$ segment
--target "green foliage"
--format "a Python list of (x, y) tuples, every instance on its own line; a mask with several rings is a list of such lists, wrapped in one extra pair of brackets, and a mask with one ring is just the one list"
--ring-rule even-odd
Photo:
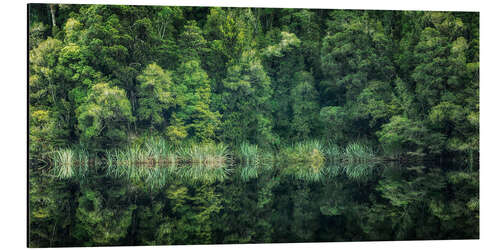
[(173, 89), (173, 84), (170, 72), (166, 72), (159, 66), (153, 63), (147, 66), (143, 73), (136, 78), (140, 84), (137, 95), (138, 95), (139, 108), (137, 109), (138, 119), (152, 126), (154, 126), (161, 130), (165, 122), (165, 116), (169, 109), (175, 105)]
[(267, 171), (272, 169), (273, 160), (273, 156), (267, 152), (259, 148), (259, 146), (254, 144), (250, 144), (246, 142), (241, 144), (236, 153), (237, 158), (239, 159), (240, 167), (240, 175), (243, 181), (247, 181), (251, 179), (256, 178), (260, 175), (265, 174)]
[[(293, 9), (95, 5), (30, 4), (28, 28), (29, 166), (29, 246), (38, 247), (281, 242), (477, 238), (479, 215), (479, 14), (471, 12), (449, 12)], [(431, 167), (391, 165), (392, 161), (411, 162), (413, 155), (442, 160)]]
[[(105, 197), (98, 191), (83, 187), (81, 196), (78, 199), (78, 207), (76, 210), (76, 222), (74, 236), (77, 240), (81, 241), (85, 246), (102, 246), (117, 245), (120, 241), (124, 239), (127, 234), (127, 228), (131, 225), (133, 212), (137, 207), (134, 205), (123, 207), (115, 206), (116, 202), (106, 202)], [(119, 195), (109, 199), (111, 200), (121, 200), (120, 195), (126, 194), (122, 188), (108, 190), (107, 192), (111, 194), (115, 193)]]
[(442, 134), (433, 134), (424, 126), (422, 122), (414, 121), (404, 117), (398, 116), (394, 116), (389, 123), (383, 125), (381, 131), (377, 132), (380, 141), (385, 151), (395, 153), (400, 153), (405, 150), (411, 152), (422, 152), (425, 145), (435, 150), (440, 150), (444, 139)]
[(53, 154), (52, 159), (53, 168), (52, 171), (56, 177), (62, 179), (66, 179), (74, 177), (83, 178), (87, 174), (89, 166), (89, 156), (87, 152), (82, 150), (61, 149), (51, 153)]
[(125, 129), (128, 123), (136, 120), (132, 115), (130, 103), (123, 90), (117, 87), (112, 87), (107, 83), (100, 83), (93, 86), (86, 98), (85, 103), (77, 109), (78, 121), (78, 125), (83, 141), (92, 145), (94, 149), (99, 149), (101, 145), (116, 145), (126, 140)]
[(375, 153), (373, 149), (366, 145), (364, 145), (360, 143), (355, 142), (349, 144), (345, 147), (344, 154), (346, 156), (344, 156), (347, 161), (353, 162), (360, 161), (365, 162), (369, 160), (373, 160), (374, 156), (375, 158)]
[(298, 179), (309, 181), (319, 181), (322, 175), (322, 171), (324, 166), (325, 158), (323, 151), (323, 145), (318, 141), (308, 141), (296, 143), (292, 147), (285, 148), (282, 153), (285, 158), (284, 160), (287, 165), (284, 171), (285, 174), (292, 174)]
[(313, 84), (314, 82), (312, 75), (306, 72), (299, 72), (295, 74), (295, 80), (297, 84), (291, 91), (291, 95), (293, 116), (291, 126), (293, 133), (297, 139), (312, 137), (318, 125), (318, 115), (319, 111), (318, 98), (318, 94)]
[(176, 95), (175, 97), (177, 102), (176, 107), (176, 118), (180, 119), (186, 128), (188, 134), (198, 141), (207, 142), (212, 140), (219, 125), (220, 116), (218, 112), (213, 112), (210, 110), (211, 90), (210, 82), (206, 73), (201, 67), (199, 61), (195, 60), (191, 60), (183, 63), (179, 67), (178, 72), (178, 77), (176, 80)]
[(255, 50), (248, 50), (243, 52), (238, 64), (231, 65), (228, 69), (227, 77), (223, 82), (225, 90), (222, 96), (224, 108), (222, 112), (222, 132), (221, 139), (237, 144), (246, 141), (255, 142), (260, 144), (264, 144), (272, 142), (273, 138), (271, 130), (272, 124), (270, 117), (268, 102), (271, 92), (269, 78), (264, 70), (262, 65)]
[[(303, 115), (302, 111), (310, 111), (315, 108), (316, 94), (312, 86), (315, 80), (305, 72), (299, 72), (304, 68), (303, 55), (300, 54), (300, 46), (301, 42), (294, 33), (280, 32), (273, 30), (266, 35), (272, 39), (276, 36), (275, 44), (270, 45), (263, 50), (264, 61), (263, 62), (271, 79), (272, 97), (270, 100), (271, 108), (273, 113), (274, 121), (273, 125), (275, 133), (280, 136), (280, 140), (286, 141), (290, 136), (291, 138), (298, 128), (300, 135), (295, 134), (299, 137), (303, 133), (308, 133), (310, 124), (302, 124), (308, 121), (313, 114), (308, 113), (305, 119), (298, 118)], [(292, 107), (294, 102), (297, 103)]]

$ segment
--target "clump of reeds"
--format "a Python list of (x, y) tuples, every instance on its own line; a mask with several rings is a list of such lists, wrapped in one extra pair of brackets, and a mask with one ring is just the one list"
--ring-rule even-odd
[(258, 145), (252, 144), (250, 144), (246, 142), (245, 142), (240, 145), (238, 152), (238, 155), (242, 163), (258, 165), (260, 162), (260, 154)]
[(242, 180), (244, 181), (248, 181), (248, 180), (257, 178), (259, 176), (259, 172), (260, 170), (258, 165), (246, 164), (244, 162), (241, 166), (239, 173)]
[(247, 181), (258, 177), (260, 173), (272, 169), (273, 159), (273, 154), (270, 152), (265, 152), (259, 148), (259, 146), (254, 144), (250, 144), (246, 142), (243, 142), (238, 149), (237, 147), (236, 155), (239, 160), (241, 166), (238, 170), (240, 176), (243, 181)]
[(174, 147), (165, 140), (161, 138), (152, 138), (147, 140), (142, 146), (138, 145), (130, 146), (120, 150), (111, 151), (106, 153), (107, 163), (107, 173), (111, 176), (118, 178), (126, 178), (134, 182), (145, 182), (154, 187), (161, 186), (165, 184), (169, 178), (184, 178), (193, 181), (206, 181), (211, 182), (224, 179), (227, 175), (228, 148), (223, 144), (216, 144), (210, 143), (198, 145), (194, 144)]
[(151, 138), (145, 142), (143, 146), (136, 145), (130, 146), (120, 150), (116, 150), (112, 152), (108, 152), (106, 156), (107, 158), (108, 166), (115, 165), (154, 166), (159, 165), (172, 165), (177, 163), (177, 157), (174, 151), (173, 146), (167, 143), (164, 139), (158, 138)]
[(295, 177), (302, 180), (315, 182), (320, 180), (323, 174), (323, 170), (325, 159), (324, 149), (323, 144), (316, 140), (310, 140), (312, 141), (299, 142), (294, 144), (290, 147), (285, 148), (282, 154), (284, 154), (285, 174), (291, 174)]
[(61, 149), (54, 152), (53, 157), (54, 168), (53, 168), (55, 175), (59, 178), (71, 178), (74, 174), (74, 165), (75, 155), (73, 150), (69, 149)]
[(370, 147), (366, 145), (356, 142), (354, 142), (349, 144), (345, 147), (344, 154), (344, 159), (350, 162), (364, 162), (370, 160), (371, 160), (375, 157), (375, 153), (373, 149)]
[(319, 141), (315, 140), (300, 142), (294, 144), (290, 147), (285, 148), (284, 152), (286, 159), (286, 161), (291, 162), (310, 162), (316, 165), (321, 165), (325, 159), (323, 151), (323, 145)]
[(221, 143), (217, 144), (210, 143), (202, 144), (201, 145), (195, 144), (186, 147), (182, 147), (178, 149), (179, 156), (185, 163), (196, 164), (202, 164), (211, 167), (217, 167), (218, 165), (222, 165), (226, 163), (229, 157), (228, 150), (227, 146)]
[(144, 161), (144, 159), (149, 159), (144, 152), (130, 147), (127, 151), (123, 151), (107, 152), (107, 166), (106, 171), (108, 175), (117, 178), (123, 178), (137, 184), (145, 185), (152, 189), (164, 186), (170, 179), (175, 178), (175, 174), (177, 169), (175, 164), (171, 164), (167, 165), (159, 164), (154, 161)]
[(186, 165), (179, 168), (178, 176), (183, 179), (187, 182), (196, 183), (213, 183), (217, 181), (223, 181), (228, 175), (229, 171), (226, 164), (219, 165), (215, 168), (211, 166), (204, 165), (203, 163), (193, 163), (195, 164)]
[(57, 178), (66, 179), (74, 177), (84, 177), (88, 171), (89, 163), (89, 156), (87, 152), (83, 150), (76, 150), (67, 148), (65, 149), (60, 149), (53, 152), (52, 157), (53, 166), (52, 171)]
[(178, 161), (173, 144), (167, 142), (165, 139), (157, 137), (148, 139), (145, 143), (144, 148), (148, 152), (150, 156), (156, 163), (161, 164), (173, 164)]
[(328, 165), (324, 168), (324, 172), (327, 176), (332, 177), (336, 177), (342, 175), (345, 171), (345, 163), (344, 163), (341, 161), (330, 161)]
[(294, 173), (295, 178), (306, 181), (307, 182), (317, 182), (321, 180), (324, 175), (323, 173), (323, 169), (318, 168), (314, 167), (306, 167), (299, 165)]
[(352, 163), (344, 165), (344, 170), (346, 175), (349, 179), (357, 181), (361, 181), (366, 180), (369, 176), (373, 175), (374, 165), (368, 162), (358, 162), (356, 163)]
[(333, 161), (338, 160), (342, 160), (342, 159), (344, 155), (344, 151), (336, 144), (332, 142), (328, 142), (323, 148), (323, 151), (327, 160)]

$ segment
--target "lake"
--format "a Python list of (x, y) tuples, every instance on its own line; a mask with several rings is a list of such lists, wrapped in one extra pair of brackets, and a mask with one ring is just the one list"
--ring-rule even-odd
[(318, 167), (296, 164), (241, 162), (223, 166), (185, 165), (128, 166), (106, 165), (88, 168), (77, 177), (66, 179), (58, 179), (46, 174), (30, 176), (31, 242), (34, 246), (66, 246), (200, 244), (287, 242), (320, 242), (386, 240), (475, 239), (479, 238), (479, 177), (478, 170), (449, 161), (440, 162), (422, 161), (417, 164), (384, 161), (360, 162), (326, 161)]

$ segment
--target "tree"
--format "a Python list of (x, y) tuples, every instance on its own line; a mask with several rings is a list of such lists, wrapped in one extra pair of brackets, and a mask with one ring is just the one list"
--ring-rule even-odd
[(132, 122), (136, 119), (132, 116), (131, 106), (129, 101), (126, 96), (125, 91), (117, 87), (111, 87), (109, 83), (98, 83), (92, 87), (86, 98), (86, 102), (77, 108), (78, 124), (78, 128), (81, 134), (81, 138), (83, 142), (90, 146), (89, 149), (97, 150), (105, 148), (111, 148), (116, 147), (126, 140), (126, 129), (130, 122)]
[(422, 121), (414, 121), (405, 117), (399, 116), (393, 116), (389, 123), (382, 125), (382, 129), (377, 132), (380, 142), (386, 151), (387, 152), (397, 153), (406, 152), (414, 152), (423, 153), (424, 151), (433, 153), (440, 152), (445, 138), (442, 134), (430, 131)]
[(319, 105), (318, 102), (318, 94), (313, 84), (314, 80), (311, 74), (307, 72), (299, 72), (295, 74), (294, 81), (296, 85), (291, 91), (291, 95), (290, 97), (292, 104), (293, 115), (291, 127), (294, 132), (292, 133), (296, 136), (297, 140), (303, 140), (312, 136), (317, 128), (318, 124)]
[(29, 80), (29, 99), (31, 140), (33, 148), (42, 153), (55, 146), (61, 146), (70, 143), (73, 112), (73, 108), (69, 101), (69, 89), (72, 87), (65, 80), (64, 76), (61, 72), (60, 67), (61, 56), (63, 52), (62, 42), (58, 40), (49, 37), (48, 39), (40, 43), (38, 47), (30, 51)]
[(138, 88), (138, 100), (139, 106), (137, 110), (137, 118), (145, 124), (160, 130), (164, 129), (166, 118), (168, 116), (168, 112), (175, 104), (173, 89), (173, 81), (171, 78), (171, 74), (169, 71), (165, 71), (155, 63), (154, 63), (147, 66), (142, 73), (136, 78), (140, 84)]
[(219, 113), (210, 111), (211, 91), (210, 82), (206, 73), (201, 67), (199, 61), (195, 60), (191, 60), (181, 64), (177, 72), (176, 83), (176, 97), (177, 105), (175, 111), (176, 118), (180, 119), (186, 127), (188, 134), (199, 141), (211, 141), (215, 136), (215, 132), (218, 126), (219, 120)]
[(395, 71), (391, 58), (391, 42), (380, 22), (371, 18), (366, 11), (336, 11), (331, 13), (331, 18), (328, 24), (328, 34), (322, 39), (321, 58), (321, 66), (326, 79), (321, 81), (322, 103), (328, 106), (343, 107), (349, 119), (344, 119), (345, 123), (336, 128), (345, 132), (348, 138), (356, 138), (362, 135), (369, 138), (373, 136), (373, 131), (378, 129), (382, 122), (388, 118), (386, 112), (380, 112), (379, 108), (385, 110), (391, 99), (389, 94), (384, 96), (384, 92), (390, 91)]
[(250, 9), (244, 8), (239, 9), (233, 8), (210, 8), (209, 13), (206, 18), (206, 23), (203, 30), (209, 48), (206, 60), (203, 60), (204, 68), (211, 69), (206, 71), (209, 76), (216, 84), (214, 90), (217, 94), (221, 93), (223, 87), (222, 82), (230, 66), (238, 61), (242, 53), (249, 48), (255, 46), (254, 39), (255, 31), (253, 26), (249, 25), (257, 23)]
[(293, 136), (291, 127), (293, 110), (292, 109), (292, 100), (290, 99), (291, 89), (295, 87), (296, 83), (291, 78), (296, 72), (304, 70), (304, 61), (299, 49), (302, 42), (297, 38), (295, 34), (281, 31), (278, 35), (273, 32), (269, 32), (269, 36), (276, 36), (276, 44), (270, 45), (263, 49), (264, 63), (265, 68), (271, 80), (271, 87), (274, 92), (270, 101), (274, 119), (273, 130), (277, 134), (284, 140)]
[(228, 68), (227, 77), (223, 82), (224, 88), (222, 95), (223, 102), (222, 131), (221, 137), (223, 140), (238, 144), (247, 141), (256, 142), (262, 144), (266, 144), (273, 141), (273, 136), (271, 132), (272, 125), (270, 115), (269, 99), (272, 93), (269, 78), (264, 70), (255, 50), (246, 50), (241, 56), (240, 60), (232, 65)]

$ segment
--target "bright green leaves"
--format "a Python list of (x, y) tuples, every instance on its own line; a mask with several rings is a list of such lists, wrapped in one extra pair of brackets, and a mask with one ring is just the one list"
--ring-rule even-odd
[(446, 138), (446, 150), (453, 151), (471, 152), (479, 149), (476, 147), (478, 139), (474, 134), (478, 132), (475, 123), (467, 117), (474, 117), (477, 111), (479, 96), (477, 90), (478, 77), (475, 70), (476, 63), (468, 61), (469, 47), (470, 42), (465, 38), (468, 34), (465, 26), (460, 18), (450, 13), (435, 12), (424, 14), (422, 18), (428, 21), (427, 26), (422, 28), (421, 35), (416, 39), (413, 54), (415, 66), (411, 76), (411, 80), (405, 87), (409, 94), (404, 95), (411, 95), (414, 88), (413, 98), (414, 106), (406, 109), (413, 110), (411, 115), (415, 119), (425, 119), (427, 128), (435, 135), (439, 133)]
[(184, 27), (184, 32), (180, 35), (179, 39), (179, 43), (181, 54), (181, 61), (185, 62), (191, 60), (198, 60), (206, 53), (207, 49), (207, 42), (204, 38), (201, 29), (197, 25), (195, 21), (189, 21)]
[[(300, 52), (301, 42), (295, 34), (282, 31), (278, 33), (276, 29), (267, 33), (267, 37), (271, 37), (276, 36), (276, 42), (268, 46), (262, 50), (263, 62), (271, 81), (272, 97), (269, 101), (274, 119), (273, 124), (273, 132), (280, 136), (279, 140), (286, 141), (296, 136), (292, 123), (293, 116), (297, 117), (295, 126), (303, 131), (310, 129), (305, 127), (297, 116), (300, 116), (299, 106), (303, 106), (305, 103), (298, 104), (295, 108), (297, 112), (294, 113), (292, 105), (296, 98), (304, 99), (303, 94), (307, 95), (307, 102), (315, 101), (314, 79), (304, 71), (304, 60), (303, 56)], [(295, 96), (290, 92), (295, 88)], [(296, 86), (301, 84), (301, 88)]]
[(234, 59), (243, 52), (243, 50), (251, 46), (252, 41), (253, 29), (250, 25), (251, 21), (255, 21), (250, 9), (233, 9), (211, 8), (210, 13), (207, 17), (207, 21), (205, 29), (208, 39), (214, 42), (219, 40), (222, 46), (220, 53), (221, 53), (228, 59)]
[(216, 93), (220, 93), (222, 90), (221, 82), (226, 76), (229, 67), (237, 63), (240, 57), (244, 51), (255, 46), (255, 42), (256, 29), (250, 24), (257, 24), (251, 10), (246, 8), (217, 8), (210, 8), (210, 12), (206, 17), (206, 22), (203, 28), (203, 32), (207, 41), (208, 49), (206, 56), (202, 62), (207, 71), (208, 75), (213, 79), (216, 85), (214, 89)]
[(30, 63), (29, 91), (30, 93), (30, 104), (50, 104), (55, 105), (56, 99), (58, 99), (57, 94), (58, 91), (57, 82), (60, 76), (55, 69), (58, 62), (59, 54), (62, 48), (62, 42), (58, 40), (49, 37), (48, 39), (40, 43), (38, 47), (30, 51), (29, 59)]
[(30, 24), (28, 35), (29, 50), (38, 47), (39, 44), (46, 39), (46, 37), (48, 34), (49, 27), (40, 22), (36, 23)]
[(199, 61), (193, 60), (181, 64), (177, 72), (176, 84), (176, 98), (180, 99), (175, 112), (177, 118), (181, 119), (182, 123), (186, 125), (186, 128), (189, 134), (199, 141), (211, 141), (215, 136), (215, 132), (218, 126), (219, 118), (219, 113), (210, 111), (211, 91), (210, 81), (207, 74), (201, 67)]
[[(476, 138), (463, 135), (465, 134), (473, 134), (476, 128), (473, 120), (471, 121), (467, 114), (468, 110), (464, 109), (464, 107), (445, 101), (433, 107), (429, 115), (429, 120), (432, 127), (441, 131), (446, 134), (452, 135), (452, 137), (447, 139), (447, 149), (451, 151), (460, 151), (477, 150), (476, 145), (477, 145)], [(470, 115), (474, 116), (474, 112)]]
[(300, 46), (300, 41), (296, 36), (295, 34), (286, 32), (281, 32), (281, 35), (282, 39), (278, 44), (269, 46), (263, 51), (263, 55), (266, 56), (283, 57), (285, 52), (290, 50), (296, 47)]
[(381, 25), (360, 12), (346, 20), (342, 18), (341, 11), (338, 17), (334, 11), (333, 16), (333, 23), (340, 22), (340, 26), (331, 26), (330, 29), (336, 31), (324, 37), (323, 41), (321, 57), (323, 73), (331, 78), (335, 86), (324, 86), (327, 88), (336, 88), (345, 89), (345, 102), (352, 101), (366, 85), (369, 80), (389, 81), (394, 73), (394, 68), (390, 59), (390, 40), (383, 32)]
[(238, 64), (231, 65), (228, 69), (227, 78), (223, 81), (224, 91), (222, 95), (223, 101), (222, 134), (222, 138), (238, 144), (244, 141), (267, 143), (272, 140), (271, 129), (272, 124), (269, 115), (269, 110), (268, 101), (272, 92), (270, 88), (270, 81), (255, 50), (249, 50), (242, 53), (241, 57)]
[(81, 133), (81, 137), (84, 142), (92, 143), (98, 149), (102, 145), (113, 145), (126, 139), (125, 129), (129, 123), (134, 121), (135, 119), (132, 115), (130, 103), (126, 96), (125, 91), (117, 87), (112, 87), (107, 83), (99, 83), (93, 86), (86, 98), (86, 102), (77, 109), (78, 121), (78, 127)]
[(64, 26), (65, 37), (65, 41), (70, 42), (76, 42), (80, 39), (79, 37), (81, 33), (83, 26), (81, 22), (74, 18), (69, 18), (66, 22)]
[(388, 121), (392, 114), (390, 103), (392, 99), (391, 93), (392, 89), (389, 82), (376, 81), (370, 81), (368, 84), (357, 97), (357, 104), (353, 108), (359, 115), (361, 117), (365, 119), (369, 119), (370, 121), (369, 125), (373, 128), (378, 128), (383, 123)]
[(173, 87), (173, 83), (170, 72), (164, 70), (156, 64), (149, 64), (137, 78), (137, 79), (140, 84), (137, 92), (139, 105), (137, 112), (138, 119), (158, 128), (161, 129), (164, 124), (166, 112), (175, 105)]
[(61, 58), (64, 51), (63, 43), (59, 40), (50, 38), (42, 42), (35, 48), (30, 51), (29, 80), (28, 84), (29, 92), (29, 103), (30, 115), (35, 119), (30, 119), (30, 147), (34, 153), (43, 153), (57, 145), (63, 145), (67, 142), (72, 125), (72, 116), (73, 108), (68, 97), (68, 92), (71, 87), (65, 78), (64, 69), (61, 65)]
[(208, 141), (213, 140), (218, 126), (219, 114), (210, 110), (211, 92), (211, 88), (209, 78), (203, 69), (202, 69), (198, 60), (191, 60), (182, 63), (172, 77), (170, 72), (164, 70), (156, 64), (150, 64), (137, 79), (141, 84), (138, 89), (138, 95), (139, 107), (137, 111), (138, 117), (142, 122), (151, 126), (155, 126), (159, 131), (164, 131), (166, 136), (176, 143), (189, 136), (197, 141)]

